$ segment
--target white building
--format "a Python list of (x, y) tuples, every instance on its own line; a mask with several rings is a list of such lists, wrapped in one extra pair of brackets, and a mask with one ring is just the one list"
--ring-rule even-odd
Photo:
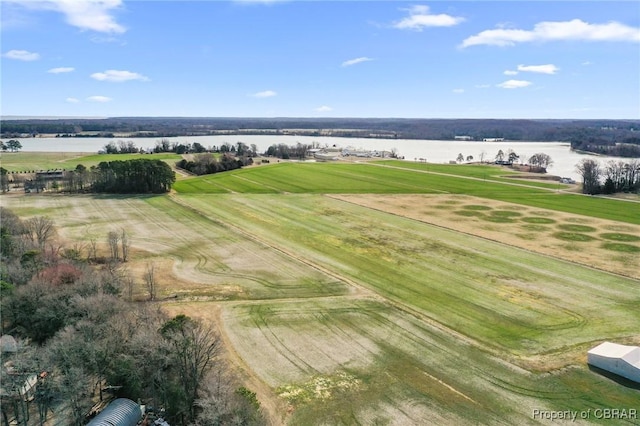
[(636, 346), (627, 346), (609, 342), (605, 342), (588, 351), (588, 364), (618, 375), (638, 383), (640, 383), (640, 347)]

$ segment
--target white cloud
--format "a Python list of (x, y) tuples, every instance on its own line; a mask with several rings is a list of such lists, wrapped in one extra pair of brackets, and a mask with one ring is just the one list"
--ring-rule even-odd
[(11, 50), (6, 52), (3, 56), (9, 59), (19, 60), (26, 61), (34, 61), (40, 59), (40, 55), (37, 53), (31, 52), (24, 50)]
[(477, 84), (479, 85), (475, 85), (475, 87), (481, 89), (489, 88), (492, 86), (488, 84)]
[(316, 112), (329, 112), (333, 110), (334, 109), (328, 106), (324, 105), (315, 109)]
[(373, 59), (368, 57), (358, 57), (344, 62), (340, 65), (343, 67), (346, 67), (354, 65), (360, 63), (364, 62), (373, 61)]
[(518, 71), (527, 72), (539, 73), (546, 74), (554, 74), (560, 69), (552, 64), (546, 64), (544, 65), (518, 65)]
[(499, 87), (506, 89), (510, 89), (521, 88), (529, 86), (533, 84), (532, 82), (523, 80), (509, 80), (504, 82), (497, 85)]
[(401, 20), (394, 23), (392, 27), (399, 29), (406, 29), (420, 31), (426, 27), (445, 27), (454, 26), (464, 21), (465, 19), (461, 17), (456, 17), (445, 14), (429, 14), (429, 7), (424, 5), (417, 5), (407, 9), (402, 9), (409, 12), (409, 16)]
[(100, 72), (92, 74), (91, 73), (91, 77), (95, 79), (100, 81), (119, 82), (132, 81), (130, 80), (149, 81), (148, 77), (145, 76), (138, 73), (122, 70), (107, 70), (104, 72)]
[(589, 61), (585, 61), (580, 65), (584, 66), (588, 66), (593, 65), (593, 62)]
[(504, 73), (504, 75), (517, 75), (518, 73), (518, 71), (510, 70), (505, 70)]
[(95, 95), (97, 96), (91, 96), (86, 98), (87, 101), (94, 102), (103, 103), (108, 102), (112, 100), (113, 99), (105, 96)]
[(66, 102), (71, 103), (78, 103), (80, 102), (79, 99), (78, 99), (74, 97), (68, 97), (67, 99), (66, 97)]
[(258, 92), (256, 93), (251, 95), (252, 97), (259, 98), (264, 98), (273, 97), (277, 95), (277, 92), (271, 90), (267, 90), (265, 91)]
[(452, 93), (460, 94), (465, 92), (465, 90), (461, 88), (460, 88), (453, 89)]
[(604, 24), (591, 24), (578, 19), (568, 21), (551, 22), (551, 21), (537, 23), (532, 30), (510, 29), (501, 28), (483, 31), (462, 41), (461, 47), (467, 47), (477, 45), (512, 46), (518, 43), (540, 41), (576, 40), (581, 41), (619, 41), (640, 42), (640, 28), (630, 27), (615, 21)]
[(119, 0), (33, 0), (29, 1), (19, 0), (3, 0), (4, 2), (13, 3), (31, 10), (55, 11), (65, 15), (67, 23), (83, 30), (89, 30), (106, 33), (124, 33), (127, 28), (117, 23), (112, 14), (113, 11), (121, 7), (123, 3)]
[(56, 67), (58, 68), (53, 68), (48, 70), (47, 72), (53, 74), (66, 73), (72, 72), (76, 69), (72, 67)]

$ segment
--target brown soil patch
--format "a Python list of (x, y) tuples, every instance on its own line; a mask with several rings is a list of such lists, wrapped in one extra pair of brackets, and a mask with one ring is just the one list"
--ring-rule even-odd
[[(331, 195), (331, 197), (352, 203), (483, 238), (523, 249), (633, 278), (640, 279), (640, 258), (637, 254), (612, 251), (601, 247), (604, 241), (597, 234), (609, 232), (623, 228), (625, 233), (640, 236), (640, 226), (573, 214), (554, 211), (463, 195), (398, 195), (348, 194), (346, 195)], [(575, 241), (558, 238), (558, 233), (562, 231), (562, 225), (578, 224), (595, 228), (595, 231), (582, 233), (593, 238), (589, 241), (580, 241), (580, 232)]]

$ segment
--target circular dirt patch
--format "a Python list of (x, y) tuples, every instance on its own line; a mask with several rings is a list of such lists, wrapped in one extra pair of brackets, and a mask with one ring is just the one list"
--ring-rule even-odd
[(515, 218), (522, 216), (522, 213), (511, 211), (501, 210), (497, 210), (491, 212), (485, 219), (492, 222), (503, 223), (513, 223)]
[(587, 219), (579, 217), (568, 217), (570, 218), (566, 218), (565, 220), (572, 223), (583, 223), (589, 219)]
[(480, 205), (465, 205), (467, 206), (463, 206), (462, 208), (467, 210), (482, 211), (492, 210), (492, 208), (488, 206)]
[(640, 247), (633, 245), (629, 244), (617, 243), (611, 243), (607, 242), (602, 244), (602, 247), (608, 250), (627, 253), (640, 253)]
[(517, 212), (513, 211), (502, 210), (492, 211), (491, 215), (496, 217), (513, 218), (522, 216), (522, 213)]
[(572, 233), (579, 232), (595, 232), (597, 229), (593, 227), (584, 225), (566, 224), (561, 224), (557, 226), (564, 231), (567, 231)]
[(629, 242), (633, 242), (640, 241), (640, 236), (628, 234), (620, 233), (603, 233), (599, 235), (599, 236), (604, 239), (615, 241)]
[(608, 225), (603, 227), (603, 228), (611, 231), (622, 232), (633, 232), (637, 230), (629, 226), (621, 225)]
[(589, 235), (575, 232), (558, 232), (553, 234), (554, 237), (563, 240), (567, 241), (580, 242), (585, 242), (594, 240), (595, 238)]
[(458, 211), (454, 211), (454, 213), (461, 216), (470, 217), (482, 217), (485, 215), (484, 214), (478, 211), (470, 210), (456, 210)]
[(523, 221), (528, 223), (537, 224), (551, 224), (557, 222), (553, 219), (548, 218), (544, 217), (540, 217), (537, 216), (533, 217), (525, 217), (521, 219)]
[(533, 224), (524, 224), (526, 225), (521, 225), (521, 228), (526, 230), (539, 232), (543, 232), (548, 230), (549, 228), (543, 225)]
[(489, 215), (482, 218), (484, 219), (491, 222), (500, 223), (514, 223), (515, 221), (513, 218), (502, 216)]

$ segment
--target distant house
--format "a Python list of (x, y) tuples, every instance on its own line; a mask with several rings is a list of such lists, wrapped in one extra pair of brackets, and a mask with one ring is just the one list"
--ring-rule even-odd
[(465, 135), (462, 135), (458, 136), (454, 136), (454, 140), (467, 141), (469, 141), (473, 139), (472, 136)]
[(640, 383), (640, 347), (636, 346), (628, 346), (609, 342), (605, 342), (588, 351), (588, 364), (638, 383)]
[(486, 142), (501, 142), (505, 140), (504, 138), (483, 138), (483, 141)]
[(62, 180), (64, 177), (64, 170), (49, 170), (47, 171), (37, 171), (36, 174), (36, 179), (40, 179), (46, 181)]

